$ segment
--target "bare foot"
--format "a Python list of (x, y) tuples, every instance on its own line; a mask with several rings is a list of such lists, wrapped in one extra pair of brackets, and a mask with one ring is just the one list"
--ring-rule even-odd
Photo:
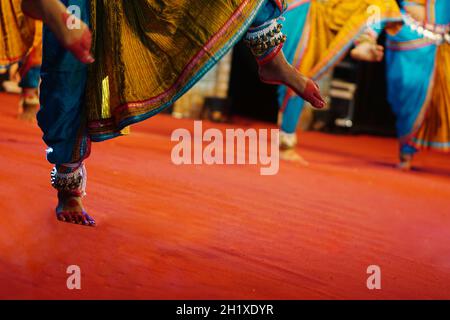
[(412, 168), (411, 162), (407, 161), (408, 162), (401, 162), (397, 164), (397, 169), (399, 169), (399, 170), (407, 172), (411, 170)]
[(25, 14), (35, 19), (42, 20), (50, 29), (54, 33), (56, 37), (65, 48), (74, 54), (77, 59), (84, 63), (91, 63), (95, 61), (90, 52), (92, 44), (92, 35), (87, 25), (77, 17), (68, 13), (66, 7), (58, 0), (23, 0), (22, 5), (22, 9)]
[(22, 88), (19, 87), (18, 82), (14, 81), (4, 81), (2, 84), (3, 89), (8, 93), (19, 94), (22, 92)]
[(296, 150), (295, 148), (297, 144), (297, 133), (288, 133), (281, 130), (280, 133), (280, 140), (279, 151), (280, 159), (291, 162), (295, 162), (308, 167), (309, 164)]
[(410, 160), (403, 160), (398, 163), (396, 167), (400, 170), (406, 172), (411, 170), (412, 168), (412, 161)]
[(72, 164), (68, 164), (60, 165), (58, 169), (55, 166), (51, 173), (51, 184), (58, 192), (58, 204), (56, 208), (56, 218), (60, 221), (88, 226), (96, 226), (95, 220), (86, 213), (82, 203), (82, 198), (85, 194), (86, 181), (87, 177), (86, 169), (83, 163), (74, 163)]
[(30, 104), (26, 102), (23, 102), (22, 105), (21, 111), (18, 117), (19, 117), (20, 120), (31, 123), (35, 123), (36, 121), (36, 115), (39, 108), (39, 104)]
[(36, 114), (39, 108), (39, 104), (38, 91), (37, 89), (23, 89), (22, 97), (21, 106), (19, 113), (19, 119), (28, 122), (32, 123), (36, 122)]
[(95, 220), (86, 213), (82, 204), (81, 196), (75, 196), (70, 194), (66, 194), (62, 192), (58, 192), (58, 205), (56, 209), (56, 216), (59, 221), (76, 224), (87, 226), (96, 226)]
[(296, 163), (300, 164), (304, 166), (309, 166), (309, 162), (308, 162), (293, 148), (289, 149), (280, 149), (280, 159), (287, 161)]
[(320, 109), (324, 107), (326, 103), (320, 94), (320, 90), (317, 84), (310, 79), (304, 76), (288, 63), (284, 56), (283, 52), (279, 52), (273, 59), (266, 63), (259, 66), (259, 76), (261, 81), (265, 83), (279, 85), (286, 85), (302, 98), (307, 101), (310, 102), (313, 107)]
[(410, 171), (412, 168), (412, 161), (413, 157), (410, 155), (405, 154), (401, 154), (400, 157), (400, 161), (397, 165), (397, 169), (398, 169), (402, 171)]
[(371, 62), (381, 62), (384, 56), (384, 47), (375, 43), (365, 42), (363, 42), (356, 46), (351, 52), (351, 57), (356, 60)]

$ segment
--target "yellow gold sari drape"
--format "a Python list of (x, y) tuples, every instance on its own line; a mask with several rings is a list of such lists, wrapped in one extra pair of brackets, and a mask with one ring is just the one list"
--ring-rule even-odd
[(90, 67), (87, 90), (87, 114), (89, 121), (89, 131), (94, 141), (104, 140), (120, 134), (120, 130), (130, 124), (146, 119), (172, 103), (188, 89), (219, 59), (225, 54), (247, 29), (263, 2), (262, 0), (170, 0), (166, 1), (148, 0), (118, 1), (102, 0), (91, 0), (91, 23), (94, 34), (94, 51), (97, 62)]
[(430, 102), (423, 121), (420, 127), (413, 137), (412, 140), (415, 145), (420, 148), (431, 148), (436, 150), (448, 152), (450, 149), (449, 143), (450, 139), (450, 44), (444, 44), (439, 47), (436, 56), (436, 66), (432, 92)]
[(41, 24), (37, 24), (36, 21), (24, 15), (21, 9), (21, 0), (1, 0), (0, 5), (0, 66), (7, 66), (21, 60), (34, 48), (36, 53), (32, 62), (38, 65), (42, 57), (41, 51), (42, 41)]

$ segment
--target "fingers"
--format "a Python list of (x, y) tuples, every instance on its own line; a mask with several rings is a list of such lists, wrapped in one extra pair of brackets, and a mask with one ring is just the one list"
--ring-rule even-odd
[(384, 47), (380, 45), (378, 45), (373, 49), (373, 53), (375, 57), (375, 60), (378, 62), (382, 61), (384, 56)]
[(353, 49), (350, 52), (351, 59), (352, 58), (356, 60), (360, 60), (359, 59), (358, 51), (355, 49), (357, 48)]
[(90, 51), (92, 46), (92, 35), (89, 29), (86, 29), (83, 33), (82, 37), (67, 47), (67, 49), (73, 53), (77, 59), (86, 64), (89, 64), (94, 62), (95, 60), (92, 55)]
[(82, 62), (89, 64), (94, 62), (95, 60), (91, 53), (92, 41), (92, 35), (89, 29), (85, 31), (85, 36), (82, 37), (82, 43), (83, 51)]
[[(92, 46), (92, 34), (88, 27), (78, 18), (65, 11), (62, 14), (62, 22), (66, 25), (68, 30), (66, 32), (63, 36), (62, 43), (68, 50), (72, 52), (75, 57), (82, 62), (86, 64), (94, 63), (94, 59), (90, 53)], [(78, 27), (69, 27), (69, 25), (73, 25)]]
[(356, 60), (364, 61), (369, 62), (381, 62), (384, 56), (384, 47), (377, 44), (363, 43), (361, 44), (360, 44), (352, 50), (351, 51), (351, 57)]
[(95, 62), (95, 60), (92, 56), (90, 52), (85, 50), (80, 55), (76, 56), (82, 63), (86, 64), (90, 64), (94, 62)]
[(384, 47), (376, 44), (373, 44), (370, 48), (370, 53), (376, 57), (380, 57), (379, 56), (384, 54)]

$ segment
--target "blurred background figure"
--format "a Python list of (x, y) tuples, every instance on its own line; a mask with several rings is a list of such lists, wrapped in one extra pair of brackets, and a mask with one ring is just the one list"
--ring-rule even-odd
[[(429, 1), (425, 0), (405, 1), (383, 0), (357, 1), (347, 0), (292, 0), (285, 15), (284, 30), (290, 34), (283, 48), (286, 57), (299, 71), (318, 81), (329, 103), (325, 111), (314, 111), (304, 107), (305, 102), (284, 87), (280, 87), (277, 94), (269, 87), (256, 84), (257, 75), (249, 76), (254, 67), (247, 49), (243, 45), (235, 48), (231, 61), (223, 61), (222, 74), (216, 70), (200, 83), (190, 99), (197, 102), (184, 103), (182, 108), (186, 117), (200, 118), (212, 113), (219, 115), (220, 121), (230, 120), (229, 115), (241, 115), (261, 120), (275, 122), (276, 116), (268, 110), (278, 103), (281, 110), (278, 120), (281, 127), (281, 155), (283, 159), (308, 164), (296, 151), (298, 131), (303, 130), (317, 130), (335, 133), (362, 133), (386, 136), (398, 136), (400, 143), (398, 168), (407, 170), (411, 168), (411, 161), (419, 149), (432, 149), (446, 152), (450, 147), (450, 100), (450, 79), (449, 28), (450, 1), (443, 0)], [(227, 94), (216, 95), (219, 84), (229, 77), (230, 87)], [(242, 83), (246, 83), (246, 88), (242, 89)], [(364, 62), (355, 64), (355, 60)]]
[(0, 7), (0, 70), (9, 70), (9, 76), (7, 81), (3, 82), (3, 89), (8, 92), (21, 94), (21, 99), (19, 109), (19, 117), (24, 120), (30, 121), (34, 121), (36, 113), (39, 107), (39, 99), (38, 91), (40, 79), (40, 68), (42, 57), (42, 24), (24, 15), (21, 9), (21, 0), (2, 0)]
[[(342, 0), (291, 0), (285, 16), (285, 28), (291, 36), (287, 41), (283, 49), (288, 60), (301, 72), (316, 80), (323, 79), (321, 87), (324, 92), (329, 92), (331, 84), (342, 92), (350, 95), (349, 99), (353, 100), (356, 88), (353, 84), (341, 81), (331, 83), (330, 71), (343, 59), (354, 44), (357, 46), (351, 51), (351, 56), (357, 60), (373, 62), (380, 62), (383, 57), (383, 47), (378, 45), (375, 37), (370, 30), (371, 25), (388, 23), (387, 28), (393, 32), (398, 31), (401, 20), (401, 14), (395, 0), (376, 0), (364, 1)], [(294, 95), (292, 91), (283, 86), (279, 90), (279, 103), (281, 108), (280, 119), (281, 126), (280, 149), (280, 156), (286, 160), (296, 161), (304, 164), (308, 164), (295, 150), (297, 142), (297, 131), (299, 120), (305, 104), (304, 100)], [(373, 8), (377, 8), (377, 19), (373, 18), (374, 13)]]
[(411, 0), (409, 1), (400, 1), (403, 17), (405, 24), (399, 33), (395, 35), (389, 35), (386, 44), (388, 99), (397, 119), (397, 131), (400, 141), (400, 156), (399, 169), (409, 170), (414, 155), (421, 149), (432, 149), (446, 152), (450, 151), (450, 4), (449, 0)]

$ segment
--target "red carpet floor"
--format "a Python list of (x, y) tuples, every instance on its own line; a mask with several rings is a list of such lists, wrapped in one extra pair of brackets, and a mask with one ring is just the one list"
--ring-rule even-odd
[[(0, 298), (69, 299), (90, 298), (195, 299), (387, 299), (450, 298), (450, 163), (447, 155), (423, 152), (417, 159), (415, 172), (400, 173), (393, 168), (396, 160), (396, 141), (392, 139), (363, 136), (337, 136), (314, 133), (302, 133), (300, 147), (304, 157), (311, 162), (309, 167), (283, 162), (277, 176), (260, 176), (256, 166), (176, 166), (171, 163), (170, 152), (174, 144), (169, 140), (172, 130), (179, 127), (192, 128), (192, 121), (176, 120), (164, 115), (158, 116), (134, 128), (131, 136), (95, 145), (88, 163), (89, 177), (87, 207), (98, 223), (97, 229), (59, 223), (54, 218), (55, 193), (48, 184), (51, 166), (47, 163), (39, 129), (15, 119), (17, 97), (0, 93)], [(82, 271), (81, 290), (66, 289), (66, 267), (77, 264)], [(380, 265), (382, 274), (382, 289), (371, 291), (366, 286), (368, 265)]]

